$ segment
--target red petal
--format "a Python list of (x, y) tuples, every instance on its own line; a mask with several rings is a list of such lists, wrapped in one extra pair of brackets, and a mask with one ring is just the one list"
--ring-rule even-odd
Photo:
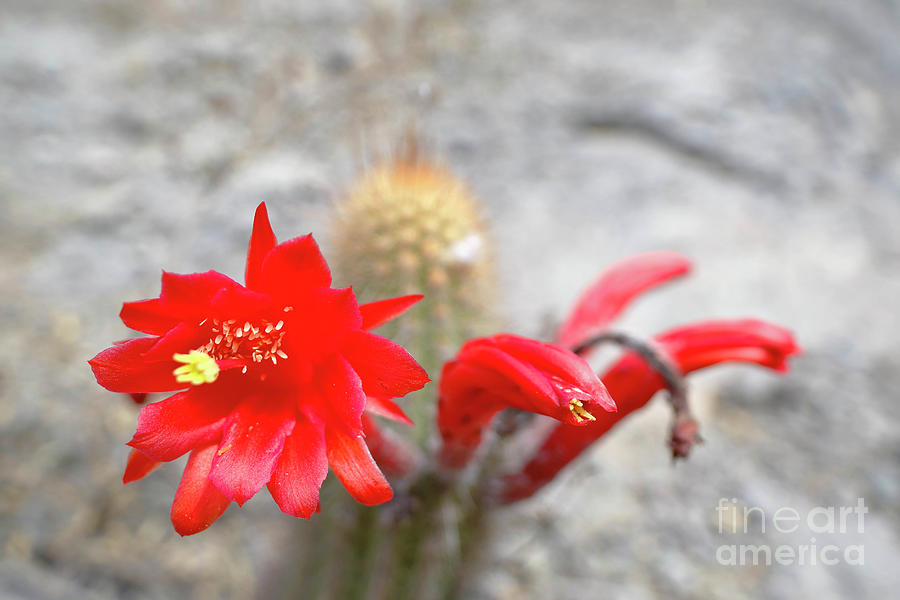
[[(598, 407), (606, 411), (616, 411), (615, 403), (594, 371), (583, 358), (562, 347), (519, 336), (508, 334), (499, 334), (491, 338), (500, 348), (545, 374), (554, 375), (563, 381), (563, 387), (570, 386), (580, 389), (590, 397), (591, 407)], [(559, 392), (561, 387), (554, 382), (554, 388)], [(570, 398), (562, 398), (566, 401)]]
[(316, 373), (318, 386), (322, 396), (329, 426), (340, 427), (346, 435), (356, 436), (362, 433), (361, 415), (366, 405), (366, 396), (363, 391), (360, 379), (349, 363), (341, 355), (333, 354), (318, 366)]
[(533, 366), (515, 357), (498, 347), (497, 348), (489, 338), (467, 343), (459, 353), (457, 360), (462, 363), (497, 373), (514, 385), (519, 393), (504, 395), (510, 400), (510, 404), (524, 410), (532, 410), (552, 415), (558, 405), (557, 395), (548, 378)]
[(185, 274), (179, 274), (163, 272), (160, 300), (160, 308), (171, 314), (179, 315), (180, 319), (186, 321), (195, 320), (199, 322), (208, 317), (208, 309), (211, 299), (222, 289), (241, 286), (237, 282), (222, 274), (215, 271), (208, 271), (203, 273)]
[(209, 304), (215, 314), (227, 315), (231, 318), (237, 318), (252, 320), (272, 311), (274, 304), (270, 296), (241, 287), (221, 289), (211, 300)]
[(326, 441), (328, 461), (332, 470), (350, 494), (360, 503), (371, 506), (389, 501), (393, 495), (390, 486), (372, 457), (362, 437), (350, 437), (332, 428), (326, 428)]
[(578, 384), (586, 386), (592, 385), (597, 376), (584, 359), (561, 347), (536, 340), (511, 334), (498, 334), (488, 338), (503, 351), (532, 366), (542, 372), (555, 375)]
[(714, 320), (683, 326), (657, 336), (656, 340), (679, 364), (684, 372), (728, 361), (752, 362), (781, 371), (787, 370), (786, 360), (788, 356), (799, 353), (800, 349), (789, 330), (769, 323), (752, 319)]
[(175, 496), (171, 511), (171, 519), (177, 533), (183, 536), (199, 533), (207, 528), (224, 513), (230, 502), (209, 480), (210, 469), (216, 454), (216, 446), (212, 445), (205, 448), (194, 450), (190, 455)]
[(364, 304), (359, 307), (362, 318), (362, 329), (367, 330), (371, 330), (400, 315), (424, 297), (423, 295), (408, 295)]
[(132, 449), (130, 453), (123, 477), (123, 484), (127, 484), (133, 481), (139, 480), (148, 474), (162, 463), (152, 459), (138, 450)]
[[(618, 404), (618, 413), (600, 413), (595, 415), (597, 420), (583, 427), (557, 425), (521, 472), (506, 478), (502, 494), (504, 502), (509, 503), (528, 497), (554, 478), (559, 471), (628, 415), (646, 405), (655, 394), (666, 385), (661, 376), (636, 355), (628, 354), (619, 361), (601, 378)], [(655, 340), (685, 374), (718, 362), (740, 360), (754, 362), (782, 370), (788, 357), (800, 350), (790, 332), (782, 327), (756, 320), (735, 320), (731, 321), (710, 321), (679, 327), (657, 336)]]
[(226, 422), (219, 447), (209, 478), (225, 495), (241, 505), (254, 495), (271, 477), (282, 451), (285, 439), (295, 425), (295, 416), (288, 403), (279, 398), (265, 397), (242, 401)]
[(126, 326), (135, 330), (155, 335), (162, 335), (178, 324), (179, 319), (169, 314), (161, 308), (158, 298), (124, 303), (119, 315)]
[(592, 335), (601, 331), (626, 308), (629, 303), (639, 295), (651, 288), (675, 277), (688, 273), (691, 267), (690, 261), (678, 253), (661, 251), (645, 253), (625, 259), (611, 266), (582, 293), (568, 318), (559, 330), (557, 343), (572, 349)]
[(227, 389), (222, 386), (199, 386), (157, 402), (143, 406), (139, 416), (137, 430), (132, 440), (128, 444), (158, 461), (171, 461), (197, 447), (204, 446), (216, 441), (220, 438), (225, 419), (233, 409), (237, 399), (228, 397)]
[(208, 340), (208, 336), (196, 325), (182, 322), (167, 333), (149, 350), (142, 355), (147, 362), (154, 361), (171, 360), (174, 353), (186, 353), (192, 349), (196, 349)]
[(409, 354), (403, 347), (385, 338), (363, 331), (353, 331), (348, 335), (341, 352), (350, 363), (362, 381), (363, 389), (367, 395), (379, 397), (396, 398), (421, 388), (430, 380), (424, 370)]
[(414, 424), (398, 405), (392, 401), (387, 399), (372, 397), (371, 396), (366, 398), (366, 411), (392, 420), (406, 425), (413, 426)]
[(270, 224), (264, 201), (256, 209), (249, 245), (245, 275), (245, 282), (247, 287), (255, 290), (260, 288), (262, 281), (262, 267), (265, 257), (276, 245), (277, 241)]
[(282, 511), (293, 516), (309, 519), (312, 513), (316, 511), (319, 500), (319, 490), (328, 472), (328, 463), (323, 430), (322, 426), (303, 419), (297, 422), (292, 433), (285, 441), (282, 453), (274, 472), (268, 484), (268, 489)]
[(783, 352), (794, 353), (800, 350), (788, 329), (755, 319), (724, 319), (722, 320), (710, 320), (688, 325), (681, 326), (657, 336), (658, 340), (674, 349), (708, 347), (732, 347), (742, 345), (749, 345), (776, 348)]
[(318, 287), (308, 289), (301, 298), (295, 298), (291, 303), (294, 310), (284, 314), (285, 330), (289, 332), (285, 337), (286, 352), (292, 359), (303, 357), (310, 361), (319, 361), (327, 355), (338, 351), (343, 344), (348, 333), (359, 330), (361, 319), (355, 296), (351, 288), (337, 289)]
[(328, 288), (331, 284), (331, 276), (329, 268), (311, 234), (290, 240), (274, 247), (263, 260), (260, 281), (260, 289), (282, 301), (287, 302), (302, 295), (306, 288), (318, 286)]
[(186, 388), (188, 384), (177, 382), (173, 374), (174, 369), (180, 366), (173, 360), (147, 362), (142, 355), (150, 349), (161, 338), (140, 338), (115, 345), (99, 353), (89, 363), (99, 384), (110, 391), (130, 393), (141, 392), (166, 392)]

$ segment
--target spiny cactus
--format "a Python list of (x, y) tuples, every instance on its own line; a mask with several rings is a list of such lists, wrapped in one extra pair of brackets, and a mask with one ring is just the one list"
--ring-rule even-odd
[[(337, 280), (351, 282), (361, 302), (409, 294), (425, 294), (425, 298), (402, 318), (377, 331), (404, 345), (426, 369), (433, 379), (439, 379), (441, 365), (469, 338), (486, 333), (494, 324), (489, 310), (495, 295), (493, 265), (487, 235), (477, 202), (459, 179), (418, 155), (412, 137), (405, 157), (389, 162), (363, 175), (339, 203), (333, 235), (334, 263)], [(392, 560), (384, 572), (387, 584), (381, 598), (437, 598), (452, 588), (452, 575), (458, 563), (443, 538), (431, 540), (430, 531), (454, 531), (459, 524), (451, 516), (459, 513), (452, 500), (435, 487), (434, 477), (427, 473), (412, 482), (407, 494), (417, 498), (418, 513), (395, 524), (389, 535)], [(435, 431), (436, 390), (433, 383), (404, 400), (404, 408), (417, 426), (401, 433), (414, 436), (418, 447), (427, 448)], [(360, 517), (356, 523), (362, 537), (376, 535), (379, 530)], [(439, 555), (443, 560), (422, 561), (423, 554)]]
[(420, 158), (412, 157), (394, 161), (363, 175), (339, 204), (335, 230), (335, 265), (339, 278), (354, 282), (360, 301), (421, 292), (426, 298), (392, 329), (387, 326), (383, 333), (409, 348), (434, 378), (442, 361), (450, 357), (463, 341), (477, 334), (490, 320), (486, 310), (494, 294), (492, 261), (479, 207), (462, 182), (446, 171)]
[[(459, 179), (419, 155), (412, 142), (404, 158), (394, 160), (363, 174), (339, 203), (334, 230), (335, 268), (339, 279), (354, 283), (356, 293), (362, 302), (387, 297), (420, 293), (426, 297), (402, 319), (386, 326), (379, 332), (406, 346), (435, 380), (438, 376), (441, 365), (467, 339), (483, 332), (493, 321), (487, 309), (495, 295), (492, 259), (486, 232), (477, 202)], [(414, 435), (419, 446), (426, 447), (434, 432), (435, 390), (430, 386), (409, 398), (406, 408), (416, 425)]]

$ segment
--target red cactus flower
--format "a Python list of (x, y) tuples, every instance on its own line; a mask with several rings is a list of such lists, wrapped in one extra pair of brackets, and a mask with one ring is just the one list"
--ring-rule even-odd
[(128, 444), (134, 448), (124, 478), (126, 482), (141, 478), (157, 464), (191, 453), (173, 503), (172, 522), (182, 536), (202, 531), (220, 516), (232, 500), (241, 505), (265, 485), (284, 513), (307, 518), (317, 509), (319, 490), (329, 467), (356, 500), (369, 506), (390, 500), (393, 492), (365, 446), (361, 418), (366, 405), (377, 413), (406, 419), (390, 400), (421, 388), (429, 377), (402, 347), (367, 331), (404, 311), (421, 296), (411, 296), (358, 306), (352, 289), (332, 289), (330, 270), (310, 234), (277, 245), (263, 203), (257, 209), (249, 246), (244, 286), (215, 271), (183, 275), (163, 272), (160, 298), (124, 304), (120, 317), (127, 326), (152, 336), (118, 343), (89, 361), (99, 384), (111, 391), (133, 393), (180, 391), (167, 399), (143, 406), (134, 438)]
[(584, 425), (596, 419), (595, 413), (616, 410), (616, 406), (606, 389), (587, 363), (580, 357), (561, 347), (509, 334), (501, 334), (467, 342), (460, 350), (456, 358), (444, 365), (440, 383), (438, 415), (438, 425), (443, 441), (440, 458), (444, 465), (451, 468), (460, 468), (468, 462), (480, 443), (483, 431), (500, 410), (510, 407), (545, 415), (572, 425)]
[[(500, 494), (501, 502), (510, 503), (530, 496), (554, 478), (558, 472), (629, 414), (642, 407), (660, 390), (666, 387), (662, 377), (637, 355), (627, 354), (601, 378), (616, 401), (619, 412), (598, 414), (597, 419), (583, 427), (578, 428), (560, 424), (553, 429), (533, 457), (521, 471), (504, 479)], [(748, 319), (711, 321), (679, 327), (655, 337), (654, 342), (662, 353), (670, 358), (684, 374), (723, 362), (736, 361), (753, 363), (782, 372), (787, 371), (787, 358), (801, 351), (791, 333), (782, 327), (761, 321)]]
[[(615, 413), (600, 414), (597, 419), (581, 428), (570, 427), (563, 423), (556, 426), (522, 470), (503, 479), (499, 493), (500, 501), (508, 503), (530, 496), (547, 483), (564, 467), (630, 413), (642, 407), (666, 384), (662, 375), (636, 354), (627, 354), (601, 378), (616, 400), (619, 410)], [(787, 371), (787, 358), (800, 351), (791, 333), (784, 328), (757, 320), (722, 320), (681, 327), (657, 336), (654, 341), (660, 352), (684, 374), (726, 361), (740, 361), (754, 363), (782, 372)], [(590, 338), (605, 332), (610, 322), (645, 290), (690, 271), (690, 260), (673, 252), (650, 252), (620, 261), (605, 272), (580, 296), (573, 310), (559, 331), (557, 340), (583, 354), (590, 350)], [(685, 456), (696, 436), (696, 422), (688, 418), (679, 424), (676, 419), (672, 440), (674, 456)]]

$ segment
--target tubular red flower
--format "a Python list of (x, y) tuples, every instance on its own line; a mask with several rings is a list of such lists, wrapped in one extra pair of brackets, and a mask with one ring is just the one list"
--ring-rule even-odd
[(362, 329), (367, 330), (371, 330), (396, 317), (402, 314), (413, 305), (425, 297), (421, 295), (408, 295), (369, 303), (360, 307), (362, 322)]
[(391, 490), (365, 446), (362, 418), (370, 394), (372, 412), (409, 422), (391, 399), (421, 388), (430, 379), (403, 347), (366, 331), (402, 313), (422, 296), (409, 296), (358, 306), (352, 289), (331, 289), (331, 273), (311, 235), (277, 244), (263, 203), (257, 208), (248, 253), (244, 286), (215, 271), (185, 275), (163, 272), (161, 297), (124, 304), (120, 317), (126, 325), (153, 336), (118, 343), (89, 361), (99, 384), (110, 390), (134, 394), (178, 391), (169, 398), (142, 407), (125, 481), (140, 479), (157, 464), (191, 453), (171, 511), (174, 526), (183, 536), (206, 529), (234, 501), (241, 505), (265, 485), (284, 512), (307, 519), (318, 505), (319, 488), (330, 466), (355, 498), (368, 505), (390, 500)]
[[(559, 423), (550, 433), (533, 457), (520, 472), (506, 477), (501, 485), (500, 500), (506, 504), (529, 497), (550, 481), (571, 461), (628, 415), (646, 404), (665, 384), (661, 376), (636, 355), (627, 353), (601, 378), (616, 401), (619, 412), (597, 414), (597, 420), (580, 429)], [(654, 341), (662, 352), (676, 364), (684, 374), (720, 363), (732, 361), (753, 363), (781, 372), (787, 371), (787, 359), (801, 351), (789, 330), (763, 321), (746, 319), (709, 321), (679, 327), (657, 336)]]
[(440, 383), (438, 414), (438, 425), (443, 443), (440, 456), (441, 463), (450, 468), (461, 468), (468, 462), (480, 443), (483, 432), (498, 411), (510, 407), (545, 415), (573, 425), (584, 425), (596, 419), (595, 413), (616, 410), (616, 406), (606, 389), (587, 363), (581, 358), (561, 347), (509, 334), (502, 334), (466, 342), (455, 359), (444, 365)]
[(580, 296), (569, 316), (559, 330), (557, 336), (557, 342), (564, 347), (575, 348), (591, 336), (602, 331), (638, 296), (651, 288), (688, 273), (691, 267), (689, 259), (677, 253), (664, 251), (656, 251), (641, 254), (621, 260), (610, 267), (595, 280)]

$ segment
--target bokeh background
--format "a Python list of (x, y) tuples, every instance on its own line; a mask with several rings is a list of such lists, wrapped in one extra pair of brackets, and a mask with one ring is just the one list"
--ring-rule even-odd
[[(250, 598), (265, 582), (293, 530), (264, 492), (201, 535), (181, 540), (170, 528), (167, 511), (181, 469), (171, 466), (128, 488), (119, 483), (136, 414), (126, 399), (96, 387), (85, 361), (127, 331), (115, 318), (121, 301), (156, 295), (160, 269), (187, 272), (214, 268), (240, 276), (252, 209), (264, 199), (282, 238), (314, 230), (326, 248), (333, 205), (361, 170), (390, 153), (410, 123), (482, 201), (492, 229), (502, 283), (498, 310), (510, 331), (541, 335), (604, 264), (634, 252), (652, 249), (682, 250), (696, 260), (695, 276), (642, 300), (621, 325), (639, 335), (704, 317), (757, 316), (790, 325), (807, 351), (787, 378), (748, 368), (726, 367), (691, 380), (707, 443), (685, 464), (672, 468), (664, 447), (668, 418), (663, 399), (631, 418), (536, 498), (500, 513), (486, 571), (465, 592), (470, 598), (888, 598), (900, 586), (900, 326), (900, 2), (889, 0), (472, 1), (4, 0), (0, 13), (0, 598)], [(766, 509), (854, 505), (861, 496), (869, 508), (864, 530), (835, 537), (837, 545), (865, 544), (865, 566), (727, 567), (715, 562), (721, 543), (810, 544), (809, 534), (718, 534), (715, 507), (721, 497)]]

